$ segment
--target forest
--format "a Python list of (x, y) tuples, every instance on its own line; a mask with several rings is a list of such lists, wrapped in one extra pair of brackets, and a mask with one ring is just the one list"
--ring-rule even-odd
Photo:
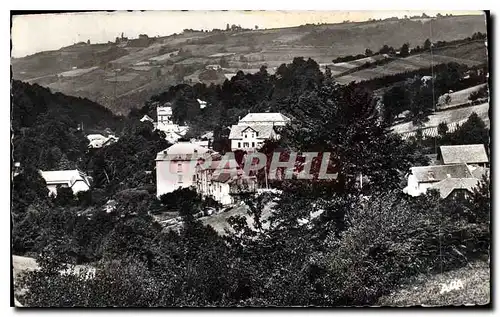
[[(27, 290), (17, 299), (31, 307), (73, 306), (88, 307), (160, 307), (331, 306), (376, 305), (380, 297), (389, 293), (413, 276), (457, 269), (477, 260), (488, 260), (490, 241), (490, 182), (485, 177), (469, 199), (441, 199), (437, 191), (415, 198), (402, 194), (404, 176), (410, 167), (428, 164), (425, 141), (416, 139), (404, 140), (389, 131), (391, 123), (401, 109), (410, 111), (412, 120), (424, 120), (430, 109), (417, 106), (416, 98), (430, 98), (412, 72), (398, 77), (410, 93), (402, 99), (397, 90), (387, 94), (382, 109), (368, 83), (339, 85), (327, 74), (323, 75), (313, 59), (295, 58), (292, 63), (281, 65), (271, 77), (264, 66), (254, 75), (241, 72), (221, 85), (177, 85), (152, 98), (143, 108), (132, 111), (128, 117), (116, 117), (102, 107), (87, 100), (55, 94), (39, 86), (13, 81), (13, 161), (22, 162), (23, 171), (12, 180), (12, 241), (14, 254), (37, 257), (41, 270), (26, 273), (18, 286)], [(314, 181), (284, 180), (275, 185), (283, 192), (243, 198), (255, 225), (251, 227), (242, 215), (229, 217), (230, 229), (223, 236), (193, 217), (206, 205), (203, 199), (191, 191), (181, 191), (162, 201), (155, 198), (154, 161), (155, 154), (169, 146), (161, 132), (153, 131), (152, 125), (138, 121), (145, 114), (156, 117), (155, 106), (171, 101), (175, 122), (190, 125), (192, 137), (204, 131), (214, 131), (216, 151), (227, 151), (227, 128), (248, 112), (279, 111), (293, 117), (293, 124), (287, 127), (278, 143), (268, 142), (261, 151), (267, 154), (278, 148), (301, 152), (316, 151), (333, 153), (339, 173), (339, 179)], [(78, 167), (93, 176), (93, 189), (76, 197), (63, 190), (56, 198), (48, 197), (45, 183), (36, 170)], [(472, 134), (459, 130), (438, 136), (445, 142), (463, 144), (467, 142), (489, 144), (489, 131), (479, 118), (471, 116), (469, 124), (476, 128)], [(89, 129), (110, 128), (121, 135), (119, 141), (102, 149), (87, 150), (84, 132), (77, 126), (82, 123)], [(438, 93), (445, 92), (453, 81), (459, 86), (465, 69), (461, 65), (447, 64), (439, 68), (434, 83)], [(177, 231), (164, 230), (151, 215), (173, 206), (178, 210), (185, 224)], [(64, 267), (83, 264), (96, 269), (93, 274), (59, 274)], [(355, 177), (361, 173), (371, 181), (360, 189)], [(262, 218), (265, 207), (272, 205), (273, 211), (269, 218)], [(208, 106), (200, 110), (196, 98), (207, 101)], [(106, 209), (110, 201), (115, 201), (115, 208)]]

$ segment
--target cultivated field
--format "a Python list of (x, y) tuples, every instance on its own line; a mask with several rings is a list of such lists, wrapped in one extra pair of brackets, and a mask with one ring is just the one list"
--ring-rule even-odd
[[(377, 50), (385, 44), (398, 48), (410, 39), (412, 46), (421, 45), (429, 35), (429, 23), (432, 23), (433, 41), (447, 41), (464, 38), (476, 32), (486, 33), (484, 16), (454, 16), (430, 21), (421, 19), (314, 25), (275, 29), (238, 32), (189, 32), (157, 38), (148, 46), (138, 46), (133, 43), (77, 44), (54, 51), (43, 52), (22, 58), (11, 59), (14, 78), (50, 87), (54, 91), (87, 98), (100, 102), (117, 113), (126, 114), (133, 107), (141, 106), (151, 95), (166, 90), (169, 86), (179, 83), (179, 77), (171, 68), (177, 64), (191, 66), (191, 73), (182, 75), (195, 79), (198, 72), (208, 64), (218, 64), (223, 56), (232, 70), (227, 73), (236, 73), (239, 69), (252, 72), (267, 64), (269, 70), (292, 61), (294, 57), (311, 58), (324, 66), (332, 63), (333, 58), (364, 53), (365, 49)], [(398, 62), (394, 61), (380, 68), (368, 69), (338, 78), (339, 83), (365, 79), (419, 67), (428, 67), (430, 58), (423, 55)], [(484, 53), (479, 51), (476, 47), (467, 46), (446, 50), (436, 51), (434, 57), (436, 64), (442, 60), (450, 61), (454, 58), (470, 63), (476, 63)], [(365, 61), (361, 60), (332, 66), (332, 74), (339, 74)], [(102, 71), (112, 72), (120, 68), (118, 80), (105, 76)], [(142, 67), (158, 67), (162, 76), (155, 76), (156, 70)], [(189, 53), (174, 54), (181, 49)], [(124, 97), (116, 100), (115, 95)]]
[(478, 105), (464, 108), (460, 108), (436, 112), (430, 115), (428, 121), (421, 126), (416, 126), (410, 122), (399, 124), (392, 127), (392, 131), (399, 134), (405, 134), (414, 132), (419, 129), (423, 129), (436, 128), (441, 122), (445, 122), (448, 126), (460, 124), (464, 123), (472, 113), (476, 113), (485, 123), (488, 127), (490, 123), (488, 111), (489, 111), (489, 104), (487, 103)]
[[(483, 84), (475, 86), (462, 90), (458, 91), (448, 94), (443, 95), (438, 98), (438, 104), (437, 102), (438, 109), (444, 109), (453, 107), (469, 102), (470, 100), (468, 99), (471, 93), (477, 91), (483, 87), (487, 85), (488, 84)], [(450, 95), (450, 100), (448, 104), (445, 103), (445, 97), (446, 95)]]
[(473, 66), (487, 63), (486, 48), (483, 42), (472, 42), (472, 43), (449, 48), (437, 51), (432, 53), (428, 52), (414, 55), (404, 58), (397, 58), (386, 64), (377, 66), (373, 68), (365, 69), (336, 78), (339, 83), (346, 84), (353, 81), (357, 82), (399, 73), (407, 71), (411, 71), (423, 68), (428, 68), (440, 64), (452, 62)]

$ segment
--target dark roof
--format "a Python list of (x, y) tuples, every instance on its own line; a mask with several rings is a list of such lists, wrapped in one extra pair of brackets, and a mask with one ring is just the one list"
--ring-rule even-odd
[(441, 146), (440, 148), (441, 156), (440, 156), (444, 164), (470, 163), (488, 163), (488, 157), (485, 148), (483, 144), (473, 144), (469, 145), (463, 145)]
[(473, 188), (476, 187), (479, 180), (476, 178), (448, 178), (443, 180), (432, 185), (430, 188), (439, 190), (441, 198), (445, 198), (449, 196), (454, 190), (466, 190), (473, 193)]
[(471, 173), (468, 168), (466, 164), (453, 164), (449, 165), (440, 165), (430, 166), (412, 167), (411, 170), (412, 173), (416, 178), (418, 182), (435, 182), (440, 181), (447, 178), (468, 178), (472, 177)]

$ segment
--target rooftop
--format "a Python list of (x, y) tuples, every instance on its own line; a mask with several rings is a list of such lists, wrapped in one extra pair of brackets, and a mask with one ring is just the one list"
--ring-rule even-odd
[(46, 171), (40, 171), (41, 175), (45, 180), (47, 184), (69, 184), (69, 186), (73, 186), (74, 183), (78, 181), (83, 181), (90, 186), (90, 185), (86, 176), (82, 171), (76, 170), (68, 170)]
[(231, 130), (229, 137), (229, 139), (242, 139), (242, 132), (246, 130), (247, 129), (251, 129), (257, 132), (258, 134), (257, 138), (264, 139), (266, 139), (272, 137), (274, 133), (274, 129), (273, 125), (232, 125)]
[(190, 142), (179, 142), (162, 151), (157, 154), (156, 160), (188, 160), (202, 158), (214, 152), (209, 149)]
[(442, 165), (428, 166), (412, 167), (411, 169), (412, 173), (416, 178), (418, 182), (437, 182), (443, 180), (447, 178), (471, 178), (472, 175), (468, 168), (466, 164), (452, 164), (450, 165)]
[(442, 146), (440, 147), (441, 157), (444, 164), (469, 163), (488, 163), (488, 157), (485, 148), (483, 144), (472, 144), (470, 145), (462, 145)]
[(475, 178), (448, 178), (434, 184), (431, 188), (439, 190), (441, 198), (445, 198), (449, 196), (454, 190), (466, 190), (470, 192), (476, 187), (479, 180)]
[(280, 113), (249, 113), (239, 121), (243, 123), (248, 122), (248, 123), (255, 122), (267, 121), (271, 123), (272, 122), (282, 122), (286, 121), (286, 122), (290, 121), (290, 119)]

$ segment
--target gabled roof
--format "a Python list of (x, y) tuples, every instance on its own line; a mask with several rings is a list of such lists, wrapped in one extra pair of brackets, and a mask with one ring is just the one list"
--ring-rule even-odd
[(146, 121), (153, 122), (154, 122), (154, 118), (153, 120), (150, 116), (146, 115), (145, 115), (139, 120), (142, 122)]
[(243, 139), (243, 136), (240, 134), (249, 128), (250, 128), (257, 132), (258, 134), (257, 138), (262, 139), (267, 139), (272, 137), (275, 133), (275, 131), (273, 125), (233, 125), (231, 128), (231, 133), (230, 131), (229, 139)]
[(201, 158), (205, 157), (214, 152), (209, 149), (190, 142), (179, 142), (162, 151), (157, 154), (156, 160), (189, 160)]
[(488, 163), (488, 157), (485, 148), (483, 144), (474, 144), (470, 145), (463, 145), (441, 146), (440, 148), (441, 156), (440, 156), (444, 164), (469, 163)]
[(264, 121), (272, 122), (283, 121), (290, 121), (290, 119), (280, 113), (250, 113), (240, 120), (240, 122), (245, 123), (257, 122)]
[(474, 178), (448, 178), (443, 180), (432, 185), (430, 188), (439, 190), (441, 198), (445, 198), (449, 196), (454, 190), (466, 190), (472, 193), (475, 186), (476, 187), (479, 181), (478, 179)]
[(411, 170), (412, 173), (416, 178), (418, 182), (437, 182), (447, 178), (471, 178), (472, 176), (466, 164), (452, 164), (450, 165), (440, 165), (430, 166), (412, 167)]
[(77, 181), (81, 181), (85, 182), (89, 186), (90, 186), (89, 182), (85, 174), (78, 170), (59, 170), (55, 171), (40, 171), (41, 175), (45, 180), (47, 184), (55, 185), (60, 184), (66, 184), (71, 188)]

